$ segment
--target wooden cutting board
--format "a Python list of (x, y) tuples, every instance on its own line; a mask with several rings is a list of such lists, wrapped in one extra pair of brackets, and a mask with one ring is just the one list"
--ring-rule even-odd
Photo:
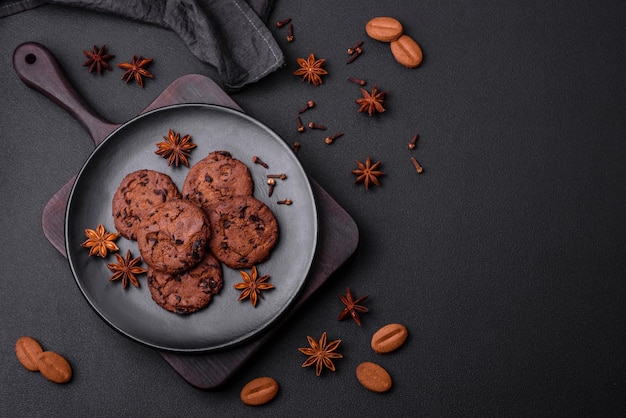
[[(348, 260), (357, 248), (359, 235), (355, 222), (343, 208), (318, 184), (310, 178), (311, 184), (318, 208), (319, 227), (318, 244), (316, 255), (304, 288), (294, 306), (263, 334), (229, 349), (199, 354), (189, 354), (159, 351), (168, 364), (191, 385), (203, 389), (216, 388), (225, 382), (283, 325), (296, 310), (302, 307), (313, 293), (328, 280), (332, 273)], [(96, 145), (101, 142), (120, 125), (107, 121), (91, 109), (67, 80), (60, 66), (50, 51), (41, 44), (30, 42), (17, 47), (13, 56), (14, 69), (22, 81), (30, 87), (40, 92), (68, 111), (87, 131)], [(143, 112), (164, 106), (181, 103), (200, 103), (215, 104), (241, 110), (234, 100), (210, 79), (197, 73), (180, 77), (168, 86)], [(66, 257), (64, 229), (66, 208), (70, 192), (75, 178), (71, 178), (59, 191), (54, 194), (45, 207), (42, 216), (42, 226), (45, 236), (62, 255)]]

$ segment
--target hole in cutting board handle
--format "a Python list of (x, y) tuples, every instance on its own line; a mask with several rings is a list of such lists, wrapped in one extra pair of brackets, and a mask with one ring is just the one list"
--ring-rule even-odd
[(35, 42), (25, 42), (17, 47), (13, 55), (13, 66), (20, 79), (28, 86), (45, 95), (71, 114), (87, 131), (96, 144), (103, 140), (106, 136), (119, 126), (108, 121), (98, 114), (87, 104), (69, 81), (60, 65), (53, 54), (44, 46)]

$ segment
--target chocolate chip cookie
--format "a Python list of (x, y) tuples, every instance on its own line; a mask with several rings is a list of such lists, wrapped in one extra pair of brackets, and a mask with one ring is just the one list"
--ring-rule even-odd
[(219, 292), (223, 285), (223, 274), (221, 264), (210, 252), (206, 252), (199, 264), (188, 270), (178, 274), (169, 274), (150, 268), (148, 269), (147, 282), (152, 298), (158, 305), (167, 310), (179, 314), (189, 314), (197, 311), (209, 305), (213, 296)]
[(229, 199), (233, 196), (242, 195), (253, 195), (254, 185), (248, 166), (241, 161), (235, 158), (227, 151), (215, 151), (192, 166), (187, 175), (183, 185), (182, 192), (183, 197), (198, 203), (206, 210), (210, 210), (217, 202)]
[(222, 201), (213, 206), (211, 211), (207, 211), (211, 228), (211, 235), (209, 241), (209, 248), (216, 257), (226, 265), (234, 269), (248, 268), (269, 258), (271, 252), (278, 240), (278, 227), (276, 219), (270, 208), (262, 202), (251, 196), (234, 196), (228, 200)]
[(192, 267), (199, 263), (205, 252), (207, 241), (211, 233), (207, 217), (202, 209), (196, 204), (184, 199), (172, 199), (155, 206), (149, 214), (143, 218), (137, 230), (137, 243), (142, 256), (147, 265), (155, 269), (172, 274), (179, 273)]
[(143, 169), (128, 174), (121, 182), (113, 197), (112, 204), (112, 212), (116, 229), (124, 238), (135, 240), (137, 228), (143, 217), (150, 213), (155, 205), (162, 203), (169, 199), (182, 197), (176, 185), (168, 175), (153, 170)]

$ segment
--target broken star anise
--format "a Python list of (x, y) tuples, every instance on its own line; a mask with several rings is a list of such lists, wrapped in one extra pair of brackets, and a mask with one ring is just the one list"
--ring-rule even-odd
[(242, 291), (238, 299), (239, 302), (249, 297), (254, 308), (258, 301), (258, 297), (263, 298), (261, 291), (265, 290), (274, 289), (273, 285), (265, 282), (270, 278), (269, 274), (259, 277), (256, 266), (253, 266), (250, 274), (244, 271), (239, 271), (244, 281), (234, 285), (233, 287), (238, 290), (242, 290)]
[(107, 232), (102, 224), (99, 224), (95, 230), (89, 229), (85, 229), (85, 233), (87, 240), (82, 243), (81, 246), (90, 249), (89, 256), (97, 255), (103, 258), (105, 257), (109, 251), (114, 252), (120, 250), (114, 241), (119, 237), (119, 233), (113, 233)]
[(365, 89), (361, 88), (361, 90), (363, 97), (355, 100), (355, 102), (360, 106), (357, 112), (367, 112), (369, 116), (373, 116), (375, 112), (381, 113), (386, 111), (383, 105), (387, 92), (383, 91), (378, 91), (378, 87), (374, 86), (371, 93), (367, 92)]
[(361, 326), (361, 322), (358, 313), (365, 313), (369, 311), (367, 307), (360, 305), (363, 302), (370, 296), (366, 295), (354, 300), (351, 290), (347, 287), (346, 295), (340, 295), (339, 297), (345, 307), (338, 317), (338, 320), (343, 320), (351, 316), (357, 324), (357, 325)]
[(309, 83), (313, 83), (316, 87), (322, 84), (322, 80), (321, 75), (325, 75), (329, 73), (321, 67), (325, 63), (325, 59), (315, 59), (314, 54), (310, 54), (308, 59), (298, 58), (297, 61), (300, 68), (294, 72), (294, 75), (301, 76)]
[(95, 70), (99, 74), (101, 74), (103, 68), (112, 72), (112, 68), (107, 61), (115, 57), (115, 55), (106, 54), (105, 51), (106, 47), (104, 44), (99, 50), (94, 44), (92, 52), (83, 49), (83, 53), (89, 58), (81, 65), (86, 66), (90, 66), (88, 71), (90, 74)]
[(314, 339), (310, 336), (306, 336), (311, 347), (299, 348), (299, 351), (308, 356), (307, 360), (302, 365), (302, 367), (307, 367), (315, 364), (316, 375), (320, 376), (324, 366), (332, 371), (335, 371), (335, 365), (331, 359), (342, 358), (342, 354), (335, 352), (342, 340), (335, 340), (327, 344), (327, 333), (323, 332), (319, 342)]
[(109, 279), (109, 281), (115, 281), (121, 279), (123, 289), (126, 289), (128, 282), (132, 283), (135, 287), (139, 287), (139, 283), (137, 279), (136, 275), (146, 273), (147, 270), (139, 266), (141, 262), (141, 257), (132, 258), (130, 249), (128, 250), (125, 258), (116, 253), (117, 263), (110, 263), (106, 266), (114, 273)]
[(149, 58), (143, 59), (141, 56), (137, 57), (134, 54), (130, 63), (126, 62), (118, 64), (118, 68), (119, 67), (125, 70), (125, 71), (121, 78), (123, 80), (127, 83), (134, 78), (136, 82), (139, 86), (143, 88), (143, 77), (153, 78), (154, 77), (146, 68), (152, 63), (153, 59)]
[(372, 183), (380, 187), (380, 183), (377, 177), (383, 176), (385, 173), (381, 171), (377, 170), (381, 163), (380, 161), (373, 164), (372, 165), (370, 156), (368, 156), (365, 164), (356, 159), (358, 169), (352, 170), (352, 173), (357, 176), (355, 183), (364, 183), (366, 190), (369, 189), (370, 184)]
[(181, 163), (188, 167), (188, 158), (192, 149), (196, 148), (196, 144), (192, 143), (191, 140), (190, 135), (186, 135), (181, 138), (181, 134), (169, 129), (168, 136), (163, 136), (164, 141), (156, 144), (158, 148), (155, 153), (162, 156), (164, 158), (168, 158), (168, 166), (174, 165), (177, 166)]

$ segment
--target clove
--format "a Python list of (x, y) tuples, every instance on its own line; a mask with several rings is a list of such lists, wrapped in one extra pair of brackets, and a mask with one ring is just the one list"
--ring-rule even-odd
[(285, 18), (287, 19), (280, 20), (276, 22), (276, 26), (279, 28), (283, 27), (285, 25), (290, 23), (292, 19), (290, 18)]
[(268, 197), (271, 197), (273, 193), (274, 188), (276, 184), (276, 182), (274, 178), (269, 178), (271, 179), (268, 179), (267, 183), (269, 187), (268, 192)]
[(329, 145), (333, 143), (334, 140), (344, 135), (344, 133), (338, 133), (332, 136), (329, 136), (325, 138), (325, 143)]
[(257, 156), (253, 156), (252, 159), (253, 163), (260, 165), (267, 169), (270, 167), (263, 161), (258, 157)]
[(287, 178), (286, 174), (282, 173), (278, 174), (269, 174), (265, 176), (269, 179), (278, 179), (283, 180), (287, 179)]
[(309, 122), (308, 127), (311, 129), (325, 130), (328, 128), (324, 125), (318, 124), (313, 122)]
[(356, 60), (362, 53), (362, 51), (360, 47), (358, 49), (357, 47), (352, 55), (351, 53), (351, 55), (347, 61), (346, 64), (349, 64)]
[(348, 55), (352, 55), (358, 50), (360, 50), (360, 48), (363, 44), (363, 41), (360, 41), (352, 47), (348, 48), (347, 51)]
[(310, 101), (307, 102), (304, 107), (303, 107), (297, 112), (300, 114), (304, 113), (307, 110), (315, 106), (315, 102), (310, 100)]
[(353, 83), (357, 84), (361, 86), (365, 86), (366, 82), (365, 80), (356, 78), (354, 77), (348, 77), (348, 79), (347, 80)]
[(423, 172), (423, 168), (417, 160), (413, 157), (410, 158), (414, 166), (417, 173), (420, 174)]

